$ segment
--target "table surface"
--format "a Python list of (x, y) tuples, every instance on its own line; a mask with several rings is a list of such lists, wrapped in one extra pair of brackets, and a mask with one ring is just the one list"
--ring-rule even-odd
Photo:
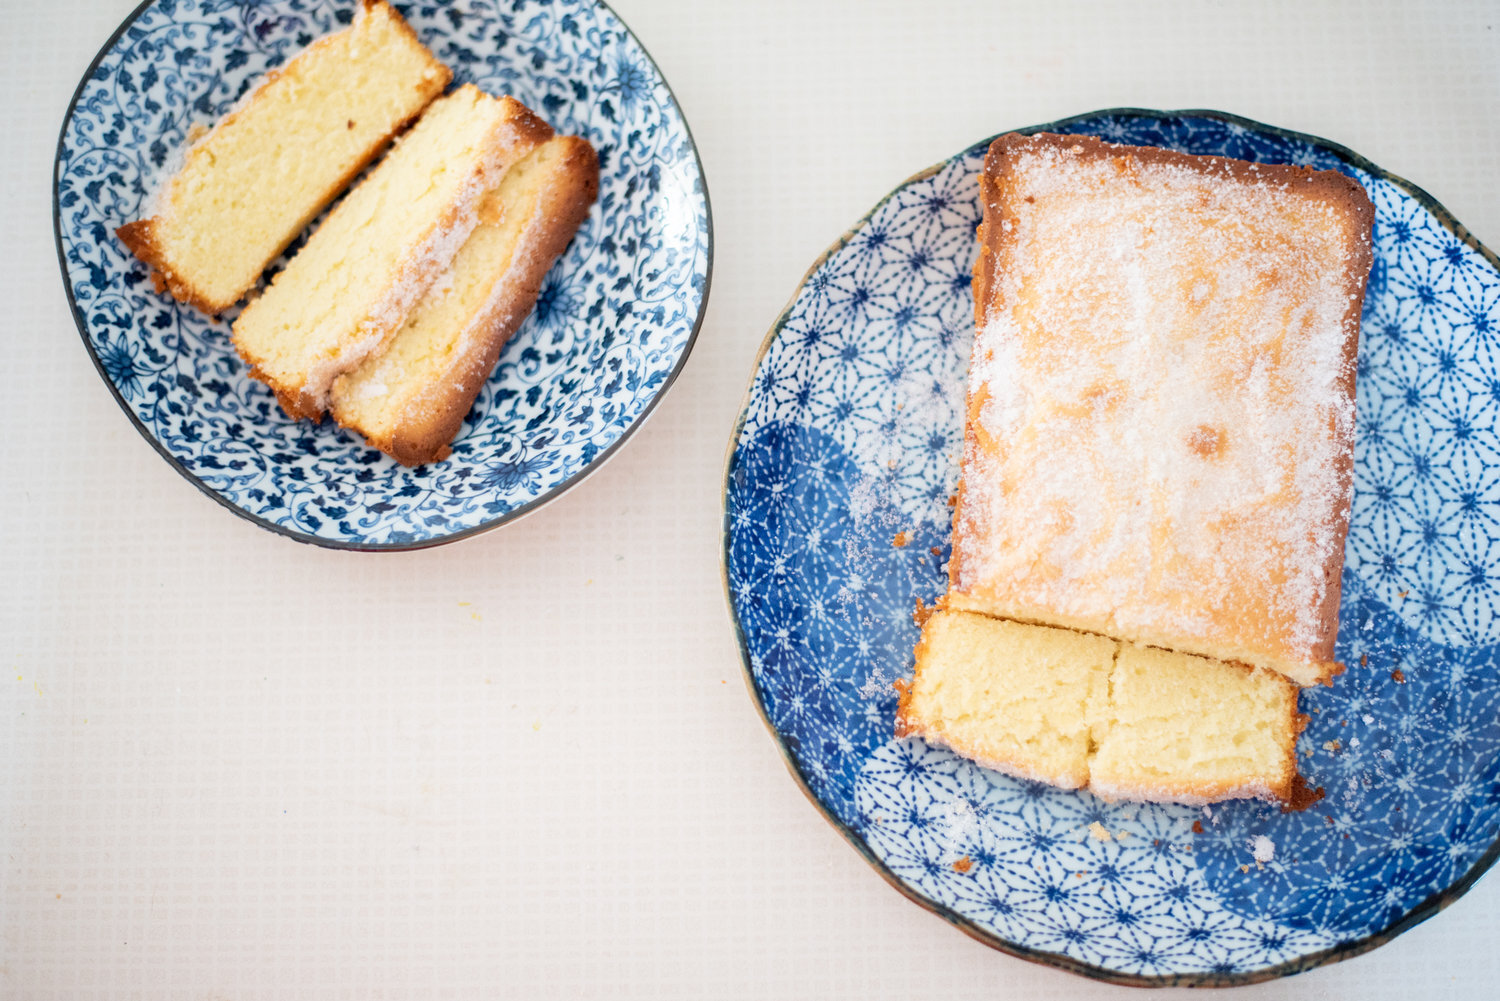
[[(692, 359), (659, 411), (613, 462), (557, 502), (502, 530), (435, 551), (398, 555), (339, 554), (289, 542), (231, 516), (171, 470), (133, 429), (96, 375), (67, 310), (53, 247), (49, 196), (57, 131), (78, 78), (135, 0), (7, 0), (0, 49), (7, 101), (0, 260), (8, 329), (0, 341), (5, 466), (0, 488), (0, 956), (0, 997), (152, 999), (578, 997), (1107, 997), (1125, 992), (992, 952), (905, 900), (864, 864), (794, 786), (747, 696), (719, 580), (720, 485), (725, 446), (762, 337), (814, 257), (900, 180), (994, 132), (1108, 106), (1215, 108), (1334, 139), (1427, 189), (1490, 245), (1500, 245), (1500, 3), (1033, 3), (618, 0), (616, 8), (658, 60), (695, 131), (713, 199), (716, 253), (710, 308)], [(1242, 992), (1257, 997), (1485, 996), (1500, 977), (1500, 879), (1492, 874), (1447, 911), (1371, 955)]]

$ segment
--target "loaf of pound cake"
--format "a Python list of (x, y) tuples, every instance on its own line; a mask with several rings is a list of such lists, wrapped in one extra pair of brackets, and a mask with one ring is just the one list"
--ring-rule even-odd
[(1113, 145), (1085, 137), (1012, 134), (991, 144), (981, 177), (983, 219), (973, 285), (977, 333), (971, 357), (965, 442), (944, 609), (925, 625), (912, 681), (903, 694), (897, 729), (936, 741), (1001, 770), (1115, 798), (1204, 802), (1249, 795), (1286, 800), (1295, 786), (1296, 684), (1327, 683), (1340, 669), (1333, 656), (1351, 489), (1355, 361), (1374, 210), (1361, 186), (1340, 174)]
[(336, 421), (404, 464), (415, 465), (443, 459), (475, 399), (496, 364), (502, 346), (534, 308), (545, 275), (587, 215), (598, 191), (598, 159), (592, 147), (578, 136), (553, 137), (545, 126), (532, 130), (516, 149), (519, 156), (479, 204), (479, 223), (452, 261), (452, 265), (418, 303), (386, 347), (334, 381), (329, 411)]
[(329, 215), (259, 297), (251, 300), (232, 325), (233, 342), (255, 376), (269, 385), (290, 417), (318, 419), (326, 410), (333, 381), (381, 349), (436, 280), (446, 272), (458, 251), (479, 223), (479, 200), (499, 182), (504, 170), (550, 133), (548, 126), (513, 98), (493, 98), (469, 84), (432, 103), (416, 124)]
[(135, 255), (152, 268), (159, 289), (211, 315), (227, 310), (255, 285), (266, 267), (349, 182), (448, 85), (452, 73), (421, 44), (401, 16), (384, 0), (364, 0), (350, 27), (315, 41), (283, 67), (270, 73), (236, 108), (188, 149), (181, 169), (156, 192), (153, 214), (120, 227), (117, 235)]
[(1372, 205), (1359, 183), (1339, 173), (1111, 145), (1089, 137), (1004, 135), (990, 146), (981, 179), (983, 218), (974, 282), (977, 333), (971, 360), (962, 483), (954, 520), (949, 607), (1065, 627), (1278, 671), (1302, 685), (1329, 681), (1340, 669), (1333, 657), (1351, 490), (1355, 364), (1364, 287), (1371, 260)]

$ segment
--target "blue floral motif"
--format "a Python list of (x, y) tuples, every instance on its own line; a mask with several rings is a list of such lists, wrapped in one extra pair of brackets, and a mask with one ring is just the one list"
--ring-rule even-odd
[(544, 115), (561, 132), (586, 136), (601, 155), (600, 201), (544, 284), (537, 311), (510, 340), (445, 462), (409, 471), (329, 423), (317, 428), (285, 419), (266, 388), (250, 378), (229, 344), (227, 320), (213, 321), (154, 292), (145, 269), (118, 243), (113, 229), (136, 217), (193, 128), (221, 116), (264, 72), (284, 62), (314, 38), (350, 22), (353, 0), (159, 0), (133, 15), (82, 83), (64, 128), (56, 170), (57, 226), (64, 275), (85, 342), (127, 412), (183, 472), (219, 498), (269, 527), (307, 541), (370, 548), (425, 545), (491, 525), (575, 482), (640, 422), (686, 359), (705, 305), (710, 255), (710, 213), (696, 153), (675, 99), (642, 47), (607, 7), (582, 0), (516, 0), (499, 5), (462, 0), (415, 3), (401, 8), (425, 44), (454, 68), (456, 81), (515, 96)]
[(1343, 170), (1364, 184), (1376, 206), (1375, 252), (1360, 342), (1355, 484), (1337, 654), (1349, 668), (1331, 687), (1304, 691), (1300, 708), (1311, 720), (1298, 745), (1303, 773), (1326, 797), (1302, 813), (1245, 801), (1204, 808), (1110, 803), (1001, 776), (916, 740), (893, 738), (894, 679), (910, 672), (914, 601), (940, 595), (959, 445), (971, 314), (968, 288), (983, 143), (906, 183), (881, 204), (817, 266), (775, 328), (756, 373), (729, 469), (725, 509), (727, 582), (756, 696), (800, 776), (828, 814), (911, 893), (1004, 947), (1084, 971), (1144, 982), (1230, 982), (1295, 971), (1383, 940), (1486, 866), (1500, 836), (1500, 619), (1500, 429), (1494, 417), (1500, 396), (1500, 274), (1492, 260), (1458, 236), (1418, 195), (1333, 146), (1244, 122), (1205, 116), (1107, 113), (1059, 123), (1052, 129), (1206, 153)]

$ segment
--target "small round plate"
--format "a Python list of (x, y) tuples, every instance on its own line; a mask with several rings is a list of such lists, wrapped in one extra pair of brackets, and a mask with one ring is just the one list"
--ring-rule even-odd
[(1464, 892), (1500, 853), (1500, 616), (1500, 263), (1429, 196), (1341, 146), (1215, 112), (1110, 110), (1023, 130), (1091, 134), (1117, 142), (1340, 170), (1363, 183), (1376, 205), (1375, 242), (1359, 355), (1355, 498), (1347, 547), (1337, 655), (1349, 668), (1331, 687), (1304, 691), (1300, 706), (1312, 719), (1298, 746), (1303, 772), (1327, 797), (1303, 813), (1247, 801), (1202, 808), (1109, 802), (998, 775), (915, 739), (893, 738), (894, 681), (912, 668), (914, 597), (930, 603), (943, 592), (972, 318), (969, 279), (980, 212), (976, 181), (988, 140), (914, 177), (881, 202), (816, 263), (767, 337), (728, 456), (723, 535), (725, 584), (752, 694), (802, 788), (858, 851), (904, 894), (985, 943), (1023, 958), (1130, 985), (1221, 985), (1261, 981), (1363, 953), (1431, 915)]
[(466, 0), (438, 0), (401, 8), (423, 42), (465, 82), (518, 98), (563, 133), (587, 137), (601, 155), (599, 202), (545, 281), (536, 310), (508, 343), (445, 461), (408, 470), (333, 425), (291, 421), (264, 386), (250, 378), (229, 342), (227, 320), (212, 320), (155, 292), (146, 269), (116, 240), (114, 229), (137, 215), (194, 126), (215, 122), (263, 73), (285, 62), (313, 39), (350, 22), (355, 0), (147, 0), (120, 26), (83, 77), (61, 128), (55, 171), (54, 223), (64, 282), (82, 339), (113, 395), (138, 429), (182, 475), (233, 512), (290, 538), (330, 547), (367, 550), (418, 549), (477, 534), (537, 508), (601, 465), (645, 419), (681, 370), (695, 339), (707, 301), (712, 255), (710, 206), (696, 147), (667, 83), (641, 45), (607, 5), (581, 0), (520, 0), (502, 5)]

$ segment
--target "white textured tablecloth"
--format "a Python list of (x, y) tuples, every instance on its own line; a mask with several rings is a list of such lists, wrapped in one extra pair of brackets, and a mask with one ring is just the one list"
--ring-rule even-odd
[[(559, 997), (1005, 998), (1118, 996), (1125, 992), (994, 953), (903, 899), (862, 862), (796, 789), (747, 697), (720, 585), (718, 546), (722, 455), (759, 343), (809, 263), (901, 179), (993, 132), (1103, 107), (1215, 108), (1331, 138), (1427, 189), (1491, 246), (1500, 245), (1500, 2), (1080, 4), (1076, 3), (618, 1), (617, 9), (660, 63), (695, 131), (714, 204), (716, 248), (711, 304), (694, 356), (655, 418), (605, 469), (552, 505), (512, 526), (444, 549), (409, 555), (347, 555), (294, 544), (229, 515), (173, 472), (132, 428), (94, 371), (67, 309), (53, 247), (49, 196), (57, 131), (76, 82), (133, 0), (6, 0), (0, 31), (6, 149), (1, 164), (0, 428), (0, 998), (248, 999)], [(1491, 875), (1445, 913), (1366, 957), (1240, 993), (1257, 997), (1494, 997), (1500, 986), (1500, 875)]]

